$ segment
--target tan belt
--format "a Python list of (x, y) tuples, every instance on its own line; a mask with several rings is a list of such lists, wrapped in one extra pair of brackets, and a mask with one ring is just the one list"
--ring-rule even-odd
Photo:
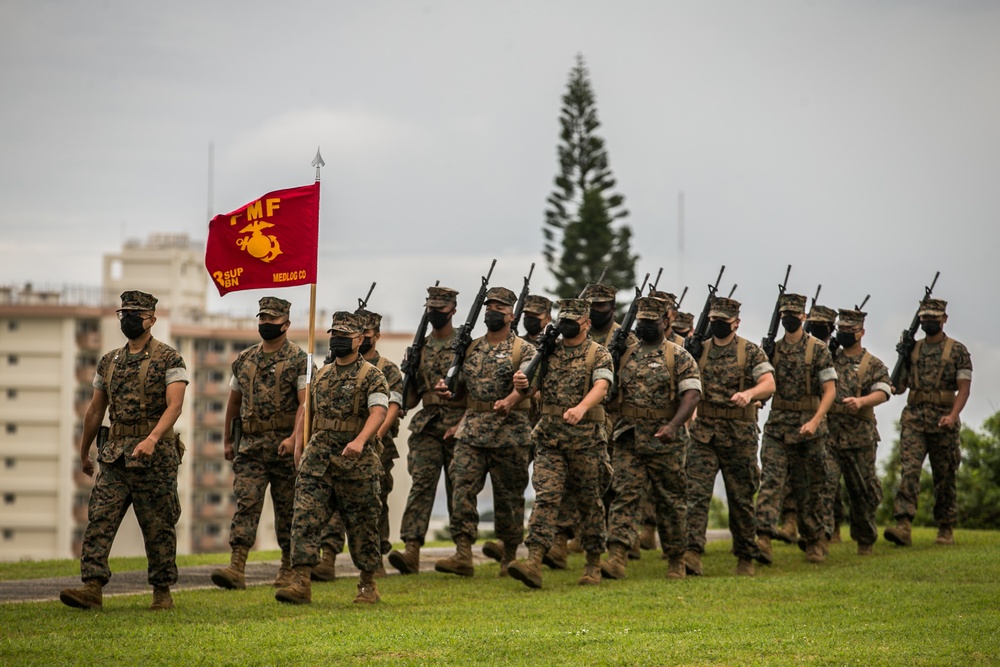
[[(127, 425), (116, 423), (111, 423), (111, 434), (116, 437), (144, 437), (149, 435), (155, 427), (158, 422), (149, 422), (146, 424), (133, 424)], [(161, 436), (161, 439), (172, 439), (176, 436), (172, 427), (168, 431)]]
[(697, 413), (699, 417), (724, 419), (731, 419), (740, 421), (757, 422), (757, 408), (752, 404), (742, 408), (735, 407), (729, 408), (723, 408), (705, 404), (699, 404), (697, 408)]
[(449, 407), (462, 408), (466, 408), (466, 398), (457, 401), (453, 401), (444, 399), (432, 392), (426, 392), (421, 395), (421, 400), (424, 407), (427, 407), (437, 405), (441, 405)]
[(346, 419), (329, 419), (322, 417), (314, 417), (313, 424), (315, 430), (322, 430), (338, 432), (344, 432), (359, 433), (364, 423), (359, 417), (353, 417)]
[(642, 419), (669, 419), (674, 417), (676, 413), (676, 406), (671, 406), (661, 409), (642, 408), (629, 404), (622, 404), (620, 410), (621, 416)]
[(854, 413), (850, 412), (840, 403), (834, 403), (829, 409), (828, 414), (839, 414), (857, 418), (863, 420), (872, 422), (876, 421), (873, 408), (870, 406), (863, 408)]
[[(597, 406), (587, 411), (583, 418), (584, 421), (603, 422), (606, 420), (606, 414), (603, 406)], [(546, 404), (542, 404), (539, 412), (543, 415), (549, 415), (562, 416), (565, 411), (576, 406), (562, 406)]]
[(932, 404), (946, 406), (953, 406), (956, 399), (956, 393), (944, 390), (911, 390), (908, 392), (907, 401), (907, 405), (922, 404)]
[(817, 411), (821, 400), (816, 396), (811, 396), (797, 401), (788, 401), (777, 398), (773, 398), (772, 409), (791, 411)]
[(273, 431), (294, 429), (295, 420), (295, 413), (281, 413), (267, 420), (261, 420), (253, 417), (243, 420), (243, 434), (259, 434)]
[[(492, 412), (495, 402), (487, 401), (479, 401), (472, 399), (468, 399), (467, 404), (467, 410), (474, 412)], [(515, 405), (511, 410), (526, 410), (530, 409), (530, 399), (526, 398)]]

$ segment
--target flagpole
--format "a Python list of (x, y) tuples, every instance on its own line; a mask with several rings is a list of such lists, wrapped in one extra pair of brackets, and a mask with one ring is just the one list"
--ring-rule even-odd
[[(308, 337), (307, 362), (306, 378), (307, 382), (306, 388), (304, 426), (303, 431), (303, 450), (308, 446), (311, 427), (311, 387), (314, 351), (315, 337), (316, 282), (315, 277), (310, 286), (309, 324)], [(325, 164), (321, 156), (319, 146), (311, 165), (316, 168), (315, 181), (318, 186), (320, 182), (320, 170)], [(317, 220), (317, 249), (318, 245), (319, 224)], [(319, 212), (317, 208), (317, 217)]]

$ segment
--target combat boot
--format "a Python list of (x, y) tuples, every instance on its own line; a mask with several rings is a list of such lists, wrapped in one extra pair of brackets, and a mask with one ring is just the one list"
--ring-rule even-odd
[(651, 524), (645, 524), (639, 538), (640, 542), (640, 548), (643, 550), (656, 550), (656, 540), (657, 536), (656, 531), (656, 526)]
[(687, 575), (702, 576), (703, 572), (703, 567), (699, 553), (692, 551), (686, 551), (683, 556), (683, 559)]
[(158, 611), (172, 609), (174, 605), (170, 592), (169, 586), (154, 586), (153, 601), (149, 609), (151, 611)]
[(825, 536), (815, 541), (808, 544), (806, 548), (806, 560), (811, 563), (821, 563), (825, 561), (828, 553), (828, 548), (825, 546), (826, 540)]
[(568, 536), (562, 532), (557, 532), (549, 549), (544, 555), (542, 560), (543, 564), (552, 569), (562, 570), (567, 568), (567, 557), (568, 547), (567, 549)]
[(735, 573), (739, 576), (746, 576), (750, 577), (755, 576), (755, 570), (753, 562), (751, 559), (743, 558), (739, 558)]
[(785, 520), (781, 528), (776, 531), (775, 536), (782, 541), (791, 544), (796, 542), (798, 537), (797, 528), (797, 517), (795, 513), (789, 513), (785, 515)]
[(626, 578), (627, 559), (625, 546), (619, 542), (615, 542), (610, 544), (608, 551), (609, 555), (608, 559), (600, 563), (601, 574), (613, 580), (617, 580)]
[(334, 581), (336, 577), (335, 568), (336, 559), (338, 554), (332, 549), (324, 547), (322, 551), (321, 562), (311, 570), (311, 581), (326, 582)]
[(630, 547), (627, 551), (627, 560), (641, 560), (641, 553), (640, 540), (637, 539)]
[(361, 571), (360, 575), (360, 579), (357, 587), (358, 593), (352, 602), (362, 604), (374, 604), (380, 602), (380, 595), (374, 580), (374, 572)]
[(508, 571), (510, 564), (515, 561), (517, 552), (518, 545), (515, 543), (504, 543), (503, 552), (501, 557), (499, 577), (505, 577), (509, 575)]
[(842, 542), (841, 528), (839, 524), (834, 527), (833, 532), (830, 537), (829, 542), (831, 544), (841, 544)]
[(276, 600), (283, 603), (300, 604), (307, 604), (311, 603), (311, 566), (296, 566), (294, 569), (295, 580), (291, 585), (276, 591), (275, 596)]
[(580, 541), (579, 537), (575, 537), (568, 540), (566, 544), (566, 549), (567, 553), (579, 554), (586, 553)]
[(273, 585), (275, 587), (282, 588), (291, 585), (294, 580), (294, 572), (291, 566), (290, 554), (283, 551), (281, 557), (281, 563)]
[(912, 546), (912, 540), (911, 532), (912, 520), (908, 518), (905, 517), (898, 519), (896, 527), (886, 528), (884, 532), (884, 538), (888, 541), (901, 546)]
[(955, 543), (952, 529), (950, 525), (943, 524), (939, 526), (937, 535), (935, 540), (935, 544), (949, 546), (953, 546)]
[(771, 538), (769, 535), (759, 535), (757, 539), (759, 554), (757, 560), (763, 564), (770, 565), (773, 561), (773, 552)]
[(474, 567), (472, 559), (471, 544), (471, 539), (467, 536), (459, 535), (455, 537), (456, 549), (456, 553), (452, 556), (448, 558), (436, 561), (435, 566), (435, 570), (439, 572), (455, 574), (460, 576), (469, 577), (474, 576)]
[[(578, 580), (578, 585), (599, 585), (601, 582), (601, 572), (602, 570), (600, 558), (601, 552), (588, 552), (586, 558), (586, 562), (583, 575)], [(623, 545), (621, 550), (625, 551)]]
[(230, 564), (225, 568), (217, 569), (212, 572), (211, 577), (213, 584), (219, 587), (230, 590), (243, 590), (246, 588), (245, 579), (245, 566), (249, 550), (248, 546), (235, 546), (232, 551)]
[(530, 588), (542, 588), (542, 564), (543, 554), (545, 550), (543, 546), (538, 544), (531, 544), (529, 547), (529, 554), (527, 559), (523, 562), (519, 561), (512, 562), (508, 567), (508, 574), (513, 578), (523, 583)]
[(405, 551), (401, 553), (395, 550), (391, 551), (388, 557), (389, 564), (398, 570), (402, 574), (418, 574), (420, 565), (419, 555), (420, 553), (420, 543), (414, 540), (410, 540), (405, 543)]
[(379, 563), (374, 573), (374, 578), (386, 578), (387, 574), (383, 564), (380, 557)]
[(666, 578), (675, 579), (686, 579), (686, 567), (682, 557), (671, 557), (669, 561), (668, 569), (666, 574)]
[(82, 588), (74, 589), (64, 589), (60, 594), (60, 600), (66, 605), (72, 607), (86, 609), (102, 609), (103, 601), (102, 590), (103, 586), (99, 580), (95, 579), (88, 579), (84, 584)]
[(482, 553), (484, 556), (501, 563), (503, 559), (503, 546), (497, 542), (491, 541), (486, 541), (482, 547)]
[(862, 544), (858, 543), (857, 552), (858, 556), (873, 556), (873, 544)]

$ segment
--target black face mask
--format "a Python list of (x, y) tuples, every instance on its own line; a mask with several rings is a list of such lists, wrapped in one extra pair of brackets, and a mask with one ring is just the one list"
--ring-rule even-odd
[(340, 358), (348, 356), (354, 351), (353, 346), (353, 339), (349, 337), (339, 336), (333, 336), (330, 340), (330, 350), (334, 357)]
[(592, 309), (590, 312), (590, 317), (593, 328), (602, 329), (610, 324), (614, 315), (614, 308), (606, 312), (599, 312)]
[(657, 322), (652, 320), (640, 320), (636, 323), (635, 330), (636, 336), (642, 341), (648, 343), (654, 343), (660, 341), (661, 335)]
[(691, 329), (683, 329), (673, 328), (673, 332), (677, 335), (683, 338), (687, 338), (691, 333)]
[(363, 339), (361, 344), (359, 348), (359, 352), (362, 356), (370, 352), (373, 346), (373, 342), (371, 337), (366, 336)]
[(856, 333), (852, 332), (847, 332), (837, 331), (836, 338), (838, 345), (844, 348), (850, 348), (857, 342)]
[(711, 334), (714, 338), (723, 339), (729, 336), (733, 331), (731, 323), (721, 320), (710, 321), (709, 329)]
[(941, 323), (936, 321), (921, 321), (921, 327), (922, 331), (928, 336), (934, 336), (941, 332), (942, 328)]
[(279, 324), (271, 323), (260, 323), (258, 326), (258, 330), (259, 334), (263, 340), (268, 341), (274, 340), (282, 335), (282, 327), (284, 323)]
[(120, 327), (123, 334), (130, 340), (134, 340), (142, 336), (146, 331), (143, 324), (143, 320), (141, 316), (138, 312), (125, 312), (120, 321)]
[(434, 329), (440, 329), (447, 325), (450, 320), (451, 315), (450, 313), (433, 310), (428, 313), (428, 320)]
[(782, 317), (781, 319), (782, 325), (786, 332), (791, 333), (797, 332), (802, 327), (802, 321), (796, 314), (790, 314)]
[(828, 339), (832, 333), (832, 327), (826, 323), (809, 323), (807, 331), (813, 336), (822, 340)]
[(560, 319), (558, 325), (558, 329), (564, 338), (571, 339), (576, 337), (580, 334), (581, 328), (579, 322), (569, 319)]
[(523, 319), (524, 328), (527, 334), (534, 336), (541, 332), (542, 328), (541, 319), (534, 316), (529, 316), (525, 315)]
[(504, 328), (506, 324), (505, 317), (507, 316), (503, 313), (498, 311), (487, 311), (484, 318), (487, 329), (491, 332), (497, 332)]

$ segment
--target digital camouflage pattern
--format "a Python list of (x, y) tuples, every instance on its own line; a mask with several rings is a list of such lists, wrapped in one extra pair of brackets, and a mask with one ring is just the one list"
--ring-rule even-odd
[[(370, 409), (374, 407), (387, 408), (389, 392), (388, 385), (382, 372), (359, 357), (355, 362), (342, 366), (330, 364), (321, 369), (312, 383), (312, 434), (303, 454), (295, 486), (295, 508), (292, 529), (292, 562), (294, 566), (314, 566), (318, 563), (321, 534), (334, 512), (339, 512), (345, 526), (353, 562), (361, 571), (374, 571), (381, 563), (378, 523), (381, 510), (379, 479), (382, 475), (378, 442), (367, 442), (359, 458), (346, 459), (342, 454), (343, 448), (355, 438), (368, 418)], [(357, 417), (359, 425), (352, 430), (332, 430), (325, 428), (319, 420), (348, 420)], [(359, 384), (358, 379), (364, 367), (368, 370)]]
[[(496, 537), (507, 544), (519, 544), (523, 538), (524, 524), (524, 491), (528, 483), (529, 450), (528, 445), (532, 424), (529, 411), (525, 409), (512, 410), (504, 418), (476, 404), (491, 404), (513, 393), (513, 373), (526, 366), (535, 353), (535, 348), (511, 333), (497, 345), (493, 345), (484, 337), (474, 342), (464, 361), (461, 379), (471, 402), (457, 435), (457, 440), (448, 473), (453, 485), (453, 504), (451, 516), (451, 536), (467, 535), (474, 542), (478, 537), (478, 522), (477, 497), (484, 485), (489, 472), (493, 489)], [(525, 405), (530, 404), (530, 399), (523, 399)]]
[[(780, 338), (775, 343), (774, 371), (776, 388), (774, 398), (786, 401), (797, 401), (810, 397), (823, 397), (823, 382), (836, 381), (837, 377), (830, 351), (825, 343), (805, 333), (798, 342), (791, 344)], [(804, 410), (784, 410), (773, 407), (764, 428), (765, 435), (787, 444), (792, 444), (810, 439), (810, 437), (799, 434), (800, 427), (815, 415), (815, 409)], [(813, 340), (813, 357), (810, 366), (805, 363), (807, 341)], [(828, 431), (827, 421), (823, 419), (813, 437), (824, 437)]]

